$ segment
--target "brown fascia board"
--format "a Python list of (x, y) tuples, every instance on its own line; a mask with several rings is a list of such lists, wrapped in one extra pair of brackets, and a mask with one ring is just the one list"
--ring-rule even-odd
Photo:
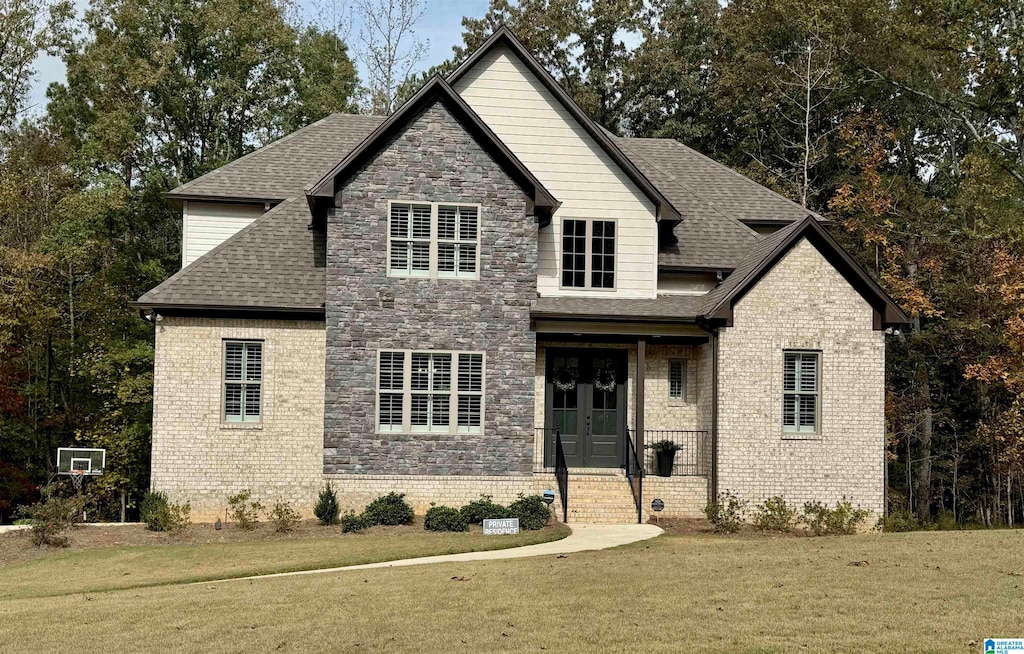
[(510, 172), (512, 177), (529, 195), (534, 209), (540, 214), (550, 215), (560, 204), (557, 200), (450, 86), (441, 76), (437, 75), (428, 82), (397, 111), (385, 121), (327, 174), (306, 190), (307, 201), (313, 211), (323, 203), (334, 203), (335, 180), (358, 168), (375, 154), (383, 142), (405, 126), (410, 118), (435, 100), (443, 102), (473, 137), (484, 146), (485, 150)]
[(677, 324), (696, 324), (698, 318), (694, 316), (676, 316), (641, 314), (611, 316), (607, 315), (581, 314), (567, 312), (545, 311), (531, 311), (531, 319), (561, 320), (579, 322), (610, 322), (633, 323), (649, 323), (653, 322)]
[(583, 128), (656, 206), (659, 220), (680, 220), (681, 214), (674, 206), (622, 151), (606, 133), (585, 113), (523, 45), (511, 30), (503, 24), (472, 54), (447, 77), (448, 84), (453, 85), (468, 71), (490, 50), (499, 43), (503, 43), (513, 51), (516, 55), (558, 100)]
[(738, 285), (707, 313), (699, 318), (705, 321), (731, 326), (733, 321), (733, 306), (805, 236), (869, 303), (874, 311), (873, 325), (876, 330), (891, 326), (902, 326), (910, 323), (910, 318), (881, 287), (876, 281), (871, 278), (827, 232), (813, 216), (808, 216), (773, 252), (756, 266)]
[(170, 315), (225, 317), (235, 316), (248, 318), (267, 317), (284, 319), (288, 318), (305, 319), (309, 320), (325, 317), (325, 307), (283, 307), (194, 304), (148, 302), (131, 302), (130, 306), (143, 311), (148, 310), (165, 315)]

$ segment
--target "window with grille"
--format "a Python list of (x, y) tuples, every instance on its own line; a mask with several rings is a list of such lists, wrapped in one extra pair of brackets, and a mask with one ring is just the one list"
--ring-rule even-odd
[(676, 400), (684, 400), (686, 389), (685, 361), (677, 359), (669, 360), (669, 399)]
[(798, 433), (819, 433), (819, 416), (820, 354), (813, 352), (800, 352), (786, 351), (784, 356), (783, 413), (783, 431)]
[(378, 430), (382, 432), (409, 432), (476, 433), (482, 429), (484, 358), (482, 353), (415, 351), (381, 351), (378, 362)]
[(402, 431), (404, 423), (403, 418), (403, 411), (405, 384), (405, 352), (381, 352), (379, 357), (378, 376), (378, 423), (380, 431)]
[(389, 237), (388, 272), (389, 276), (479, 278), (480, 225), (480, 211), (478, 206), (431, 203), (413, 203), (391, 202), (389, 210)]
[(613, 289), (615, 285), (616, 243), (616, 226), (615, 221), (568, 219), (562, 222), (562, 258), (561, 283), (563, 287)]
[(263, 371), (262, 342), (256, 341), (225, 341), (224, 350), (224, 378), (223, 413), (225, 422), (260, 422), (262, 409), (262, 388)]

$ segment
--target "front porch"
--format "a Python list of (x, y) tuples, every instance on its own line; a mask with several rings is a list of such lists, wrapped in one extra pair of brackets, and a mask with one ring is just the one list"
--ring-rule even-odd
[[(567, 498), (564, 512), (570, 522), (646, 520), (651, 512), (651, 500), (662, 499), (664, 516), (693, 517), (701, 516), (708, 498), (712, 461), (712, 363), (710, 334), (692, 325), (610, 324), (579, 321), (537, 321), (534, 468), (536, 474), (554, 474)], [(654, 443), (669, 441), (678, 447), (669, 476), (659, 476)]]

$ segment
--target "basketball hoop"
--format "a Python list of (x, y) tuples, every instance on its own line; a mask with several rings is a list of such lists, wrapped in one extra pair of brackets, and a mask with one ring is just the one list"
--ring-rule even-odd
[(86, 470), (70, 470), (67, 474), (69, 475), (76, 492), (80, 494), (83, 484)]

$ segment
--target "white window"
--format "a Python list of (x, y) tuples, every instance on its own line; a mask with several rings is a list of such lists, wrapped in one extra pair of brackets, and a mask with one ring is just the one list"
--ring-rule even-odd
[(819, 418), (820, 354), (815, 352), (785, 351), (784, 357), (783, 402), (783, 428), (785, 432), (804, 433), (819, 433)]
[(669, 361), (669, 399), (676, 400), (681, 400), (685, 399), (686, 389), (686, 361), (679, 359), (673, 359)]
[(390, 276), (449, 278), (468, 278), (475, 279), (479, 277), (480, 229), (480, 206), (442, 203), (413, 203), (391, 202), (389, 210), (388, 272)]
[(229, 422), (259, 422), (261, 418), (261, 393), (263, 366), (262, 351), (262, 341), (225, 341), (223, 408), (224, 421)]
[(562, 221), (562, 262), (561, 283), (563, 287), (615, 289), (616, 225), (614, 221), (596, 220), (566, 219)]
[(478, 433), (482, 430), (484, 357), (482, 353), (415, 351), (380, 351), (378, 362), (378, 432), (407, 432)]

